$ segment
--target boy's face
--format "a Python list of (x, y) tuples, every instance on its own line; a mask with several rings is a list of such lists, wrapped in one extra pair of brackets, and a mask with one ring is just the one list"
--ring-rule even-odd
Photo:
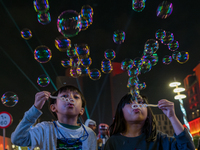
[(79, 115), (83, 115), (84, 111), (84, 108), (82, 108), (82, 101), (81, 96), (77, 91), (73, 91), (68, 90), (64, 91), (60, 93), (58, 93), (57, 97), (64, 97), (69, 99), (73, 99), (74, 101), (74, 103), (73, 104), (66, 101), (64, 101), (58, 98), (57, 99), (55, 104), (52, 104), (54, 109), (52, 109), (52, 111), (57, 113), (58, 119), (60, 118), (58, 117), (63, 117), (68, 116), (72, 117), (73, 116), (75, 117)]

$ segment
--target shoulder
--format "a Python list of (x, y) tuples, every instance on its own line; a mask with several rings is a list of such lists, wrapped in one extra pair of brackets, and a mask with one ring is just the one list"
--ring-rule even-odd
[(90, 128), (84, 125), (83, 125), (86, 130), (87, 131), (89, 135), (96, 136), (96, 133)]
[(48, 128), (54, 127), (54, 123), (51, 121), (45, 121), (38, 123), (34, 126), (37, 128), (40, 127), (45, 129)]

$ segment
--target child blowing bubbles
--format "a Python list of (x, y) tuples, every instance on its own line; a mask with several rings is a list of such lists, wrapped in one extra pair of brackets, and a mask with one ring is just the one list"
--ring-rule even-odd
[[(93, 150), (97, 149), (97, 142), (95, 133), (89, 128), (81, 124), (80, 126), (77, 122), (79, 115), (83, 115), (84, 109), (86, 103), (83, 95), (77, 88), (73, 86), (68, 85), (63, 87), (62, 87), (56, 91), (53, 95), (54, 97), (50, 98), (50, 92), (46, 91), (38, 92), (35, 96), (35, 100), (34, 104), (25, 114), (22, 120), (14, 131), (11, 136), (11, 140), (13, 144), (21, 146), (30, 146), (32, 150), (35, 147), (40, 147), (41, 150), (48, 150), (65, 149), (78, 150), (76, 149), (85, 150)], [(53, 115), (59, 120), (52, 122), (48, 122), (46, 121), (39, 123), (34, 127), (30, 128), (36, 121), (40, 116), (42, 114), (41, 110), (43, 106), (49, 98), (49, 107)]]
[(132, 94), (126, 94), (121, 100), (118, 105), (112, 125), (110, 127), (110, 133), (111, 137), (108, 140), (105, 145), (104, 150), (194, 150), (195, 148), (191, 138), (187, 130), (182, 125), (178, 119), (175, 114), (174, 107), (174, 103), (167, 100), (163, 99), (158, 102), (158, 106), (169, 119), (170, 120), (175, 132), (174, 137), (169, 137), (168, 135), (161, 132), (157, 131), (156, 126), (156, 122), (153, 114), (150, 107), (145, 107), (134, 109), (132, 107), (133, 104), (142, 104), (147, 103), (147, 98), (143, 96), (138, 99), (138, 102), (132, 100)]

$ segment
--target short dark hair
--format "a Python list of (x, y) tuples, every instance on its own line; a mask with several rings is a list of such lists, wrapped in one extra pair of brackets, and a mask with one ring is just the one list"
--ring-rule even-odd
[[(112, 136), (112, 135), (124, 132), (126, 129), (126, 121), (124, 117), (122, 109), (125, 105), (126, 104), (130, 102), (132, 98), (132, 95), (129, 93), (122, 98), (118, 104), (117, 108), (113, 122), (110, 127), (110, 136)], [(146, 134), (146, 140), (147, 142), (156, 140), (157, 132), (156, 121), (153, 113), (150, 107), (147, 107), (147, 120), (146, 118), (145, 123), (142, 129), (142, 132)], [(142, 96), (142, 98), (148, 105), (148, 100), (146, 96)]]
[[(79, 89), (74, 86), (70, 85), (67, 85), (60, 87), (58, 90), (52, 93), (52, 96), (57, 96), (59, 92), (60, 93), (64, 91), (70, 90), (71, 91), (77, 91), (78, 93), (79, 94), (80, 94), (82, 102), (82, 108), (85, 108), (86, 104), (86, 101), (82, 93)], [(56, 103), (56, 99), (49, 98), (49, 106), (48, 104), (50, 111), (55, 118), (57, 119), (57, 115), (54, 111), (53, 113), (50, 108), (51, 104), (55, 104)]]

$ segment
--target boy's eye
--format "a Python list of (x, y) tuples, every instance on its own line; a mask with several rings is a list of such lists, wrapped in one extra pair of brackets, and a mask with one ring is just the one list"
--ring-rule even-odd
[(60, 97), (68, 97), (68, 95), (63, 95)]
[(79, 99), (81, 97), (78, 95), (74, 95), (75, 100), (76, 99)]

